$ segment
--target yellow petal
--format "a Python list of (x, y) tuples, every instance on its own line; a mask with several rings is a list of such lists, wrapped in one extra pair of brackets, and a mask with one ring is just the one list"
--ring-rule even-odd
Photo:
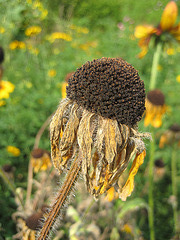
[(160, 25), (161, 29), (164, 31), (170, 30), (173, 26), (174, 25), (177, 18), (178, 13), (178, 9), (176, 3), (174, 1), (170, 1), (166, 6), (163, 13), (161, 18)]
[(146, 151), (145, 150), (140, 154), (137, 153), (132, 165), (131, 170), (130, 168), (129, 176), (127, 181), (123, 187), (120, 193), (119, 192), (119, 197), (123, 200), (121, 201), (126, 201), (126, 198), (131, 195), (132, 192), (134, 188), (134, 178), (140, 166), (143, 163), (145, 155), (146, 155)]
[(151, 25), (140, 25), (136, 26), (134, 35), (135, 35), (136, 38), (145, 38), (150, 36), (154, 33), (156, 32), (156, 28), (155, 28)]
[(180, 24), (179, 22), (176, 26), (171, 29), (170, 33), (174, 36), (177, 41), (180, 41)]

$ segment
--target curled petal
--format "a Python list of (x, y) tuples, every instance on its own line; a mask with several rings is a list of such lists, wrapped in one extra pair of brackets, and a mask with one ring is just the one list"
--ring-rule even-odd
[(172, 28), (170, 32), (174, 37), (176, 40), (180, 42), (180, 24), (179, 22), (177, 26)]
[(123, 187), (119, 194), (119, 197), (123, 200), (121, 201), (126, 201), (126, 198), (131, 195), (132, 192), (134, 188), (134, 178), (140, 166), (143, 163), (145, 155), (146, 155), (146, 151), (144, 150), (141, 154), (137, 153), (132, 165), (131, 170), (130, 168), (129, 176), (127, 181)]
[(140, 25), (136, 26), (134, 35), (135, 35), (136, 38), (146, 38), (150, 36), (157, 31), (157, 29), (151, 25)]
[(175, 23), (175, 22), (177, 18), (178, 13), (178, 9), (176, 4), (175, 1), (170, 1), (166, 6), (162, 15), (160, 23), (160, 26), (163, 31), (167, 31), (171, 29)]

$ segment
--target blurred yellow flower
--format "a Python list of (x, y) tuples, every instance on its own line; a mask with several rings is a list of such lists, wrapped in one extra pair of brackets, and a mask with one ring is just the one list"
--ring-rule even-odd
[(57, 73), (55, 69), (52, 69), (48, 71), (48, 76), (51, 77), (55, 77)]
[(158, 71), (162, 71), (163, 68), (162, 65), (158, 65), (157, 68)]
[(0, 27), (0, 34), (3, 34), (5, 31), (4, 27)]
[(174, 27), (177, 17), (178, 13), (178, 9), (176, 4), (175, 1), (170, 1), (166, 6), (163, 12), (160, 23), (157, 28), (151, 25), (138, 25), (135, 29), (135, 37), (140, 39), (139, 42), (139, 46), (141, 49), (141, 51), (138, 57), (141, 58), (145, 56), (148, 50), (149, 43), (151, 39), (151, 37), (155, 37), (156, 41), (155, 42), (161, 41), (161, 42), (165, 43), (169, 41), (169, 37), (168, 34), (170, 34), (173, 38), (179, 42), (180, 42), (180, 23), (179, 23), (175, 26)]
[(173, 143), (178, 142), (180, 147), (180, 125), (179, 125), (175, 123), (176, 124), (171, 125), (168, 130), (165, 131), (162, 135), (160, 139), (159, 146), (159, 148), (164, 148), (165, 143), (166, 144), (169, 145), (175, 144)]
[(3, 100), (0, 100), (0, 107), (5, 105), (7, 103)]
[(47, 9), (43, 9), (41, 13), (41, 20), (45, 19), (48, 14), (48, 10)]
[(47, 40), (51, 42), (52, 43), (57, 39), (62, 39), (66, 41), (72, 41), (72, 37), (68, 34), (61, 32), (56, 32), (52, 33), (49, 37), (48, 35)]
[(19, 49), (25, 49), (26, 48), (26, 44), (24, 42), (16, 40), (15, 40), (9, 44), (9, 48), (12, 50)]
[(28, 36), (34, 36), (39, 34), (40, 32), (41, 34), (42, 28), (38, 26), (32, 26), (28, 28), (25, 30), (25, 35)]
[(129, 234), (133, 235), (132, 227), (130, 225), (126, 224), (122, 227), (121, 231), (125, 232)]
[(16, 157), (18, 157), (20, 154), (20, 149), (16, 147), (12, 146), (7, 146), (6, 148), (7, 152)]
[(82, 33), (87, 34), (89, 33), (89, 29), (85, 27), (80, 27), (73, 24), (71, 26), (70, 24), (70, 29), (74, 30), (78, 33)]
[(174, 55), (175, 53), (175, 49), (173, 48), (168, 48), (166, 51), (168, 55)]
[(5, 99), (9, 98), (10, 93), (14, 91), (15, 86), (10, 82), (9, 81), (5, 81), (1, 80), (0, 83), (0, 99), (4, 99), (5, 97)]
[(179, 74), (176, 78), (177, 82), (179, 82), (180, 84), (180, 76)]
[(40, 171), (45, 171), (52, 166), (50, 155), (48, 151), (42, 149), (36, 148), (38, 149), (34, 149), (31, 153), (31, 159), (32, 165), (34, 169), (35, 174), (36, 173)]
[(162, 124), (162, 118), (166, 111), (167, 111), (167, 107), (165, 104), (165, 99), (164, 95), (161, 91), (156, 89), (151, 91), (147, 94), (146, 103), (146, 109), (145, 116), (144, 125), (147, 126), (151, 124), (153, 127), (157, 128), (161, 126)]

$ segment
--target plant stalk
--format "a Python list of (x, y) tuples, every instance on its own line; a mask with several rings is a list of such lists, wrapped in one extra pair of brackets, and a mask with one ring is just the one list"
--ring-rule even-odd
[(154, 222), (154, 207), (153, 190), (154, 188), (153, 183), (153, 179), (154, 161), (155, 146), (154, 137), (154, 132), (153, 130), (151, 131), (152, 135), (152, 139), (150, 147), (150, 151), (149, 168), (149, 190), (148, 194), (149, 208), (148, 215), (149, 221), (150, 239), (151, 240), (155, 240)]
[(173, 205), (173, 210), (174, 226), (174, 230), (176, 234), (178, 231), (178, 210), (177, 212), (178, 205), (178, 201), (177, 197), (178, 199), (177, 192), (177, 171), (176, 166), (177, 168), (176, 159), (176, 150), (175, 143), (172, 150), (171, 167), (171, 171), (172, 187), (172, 193), (175, 198), (175, 201)]
[(151, 90), (155, 89), (156, 85), (157, 74), (159, 61), (161, 53), (162, 48), (162, 44), (160, 43), (158, 43), (156, 47), (156, 51), (154, 53), (152, 65), (151, 72), (150, 83), (149, 90)]

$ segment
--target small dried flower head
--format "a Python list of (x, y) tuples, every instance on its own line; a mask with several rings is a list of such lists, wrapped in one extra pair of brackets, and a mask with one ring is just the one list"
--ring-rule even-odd
[(165, 104), (165, 97), (163, 93), (160, 90), (156, 89), (149, 92), (148, 92), (146, 100), (146, 113), (145, 118), (144, 125), (147, 126), (151, 124), (152, 126), (157, 128), (161, 126), (162, 124), (162, 118), (167, 109), (167, 107)]
[(179, 125), (175, 123), (176, 124), (171, 125), (168, 130), (165, 131), (162, 135), (160, 139), (159, 146), (161, 148), (163, 148), (165, 144), (170, 145), (176, 143), (174, 142), (178, 142), (179, 147), (180, 145), (180, 125)]
[(6, 164), (2, 166), (3, 171), (7, 173), (9, 173), (13, 172), (13, 166), (9, 164)]
[(44, 171), (51, 167), (51, 163), (50, 154), (48, 151), (38, 148), (36, 149), (34, 149), (31, 153), (31, 159), (32, 165), (34, 169), (34, 172), (37, 173), (39, 171)]
[(30, 216), (26, 219), (26, 226), (30, 229), (35, 231), (39, 229), (41, 226), (41, 220), (43, 216), (43, 213), (42, 212), (38, 212), (36, 213), (35, 213)]
[(162, 178), (164, 175), (166, 171), (164, 162), (162, 158), (158, 159), (156, 159), (154, 163), (154, 180), (157, 181), (161, 179), (162, 179)]
[(1, 65), (4, 60), (4, 51), (2, 47), (0, 45), (0, 63)]
[[(74, 73), (68, 82), (67, 91), (67, 97), (61, 101), (59, 106), (51, 122), (50, 128), (51, 136), (51, 152), (54, 165), (60, 173), (65, 169), (69, 169), (71, 163), (74, 159), (78, 158), (81, 169), (88, 190), (96, 199), (99, 195), (108, 191), (111, 187), (115, 186), (122, 200), (126, 200), (126, 197), (130, 195), (134, 187), (134, 178), (145, 156), (145, 147), (142, 138), (149, 137), (149, 134), (142, 134), (137, 131), (137, 123), (142, 117), (145, 107), (145, 96), (144, 83), (140, 78), (137, 71), (129, 64), (120, 58), (102, 58), (86, 63)], [(123, 187), (118, 186), (118, 181), (122, 174), (126, 169), (131, 159), (134, 159), (130, 170), (128, 179)]]

